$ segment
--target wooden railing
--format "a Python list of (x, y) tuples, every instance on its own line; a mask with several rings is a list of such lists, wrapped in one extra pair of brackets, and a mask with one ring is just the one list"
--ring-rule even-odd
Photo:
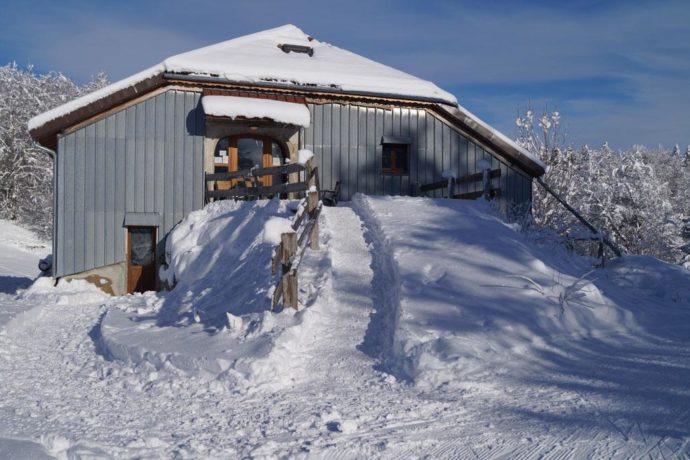
[[(440, 189), (447, 189), (447, 196), (452, 198), (461, 199), (475, 199), (483, 196), (489, 199), (499, 196), (501, 192), (500, 188), (492, 188), (491, 183), (491, 179), (501, 177), (501, 169), (495, 169), (491, 170), (487, 168), (480, 172), (456, 179), (452, 177), (417, 187), (419, 192), (427, 192)], [(545, 183), (541, 177), (537, 177), (536, 182), (540, 185), (562, 205), (579, 221), (591, 232), (591, 235), (584, 238), (575, 238), (575, 240), (582, 241), (593, 241), (598, 243), (598, 255), (602, 261), (603, 266), (605, 258), (604, 246), (608, 247), (616, 256), (621, 257), (622, 253), (621, 249), (588, 221), (576, 210), (571, 206), (550, 187)], [(458, 185), (476, 182), (482, 181), (482, 190), (457, 194), (455, 192), (455, 187)]]
[(307, 165), (307, 181), (308, 189), (307, 196), (301, 200), (296, 214), (291, 225), (291, 231), (281, 234), (281, 242), (274, 250), (272, 260), (272, 275), (275, 275), (280, 264), (280, 276), (272, 297), (272, 310), (276, 309), (282, 299), (283, 307), (298, 308), (298, 296), (297, 271), (308, 245), (313, 251), (319, 248), (319, 242), (318, 237), (319, 233), (318, 220), (323, 206), (319, 198), (319, 187), (318, 168), (314, 167), (310, 161)]
[[(441, 189), (446, 189), (448, 198), (463, 199), (475, 199), (485, 195), (488, 199), (500, 196), (501, 188), (491, 188), (491, 179), (501, 177), (501, 169), (485, 169), (484, 171), (457, 178), (451, 177), (431, 183), (419, 186), (418, 191), (422, 193)], [(458, 185), (480, 182), (482, 182), (482, 190), (456, 194), (455, 190)]]
[[(308, 170), (308, 165), (296, 163), (279, 166), (261, 167), (231, 172), (217, 173), (206, 173), (205, 180), (207, 185), (205, 195), (206, 202), (216, 199), (239, 198), (265, 198), (277, 194), (305, 192), (309, 189), (309, 182), (308, 177), (314, 168), (307, 173), (307, 180), (291, 183), (285, 183), (274, 185), (263, 185), (263, 178), (298, 173)], [(219, 189), (218, 182), (228, 182), (235, 183), (233, 187), (225, 189)], [(209, 183), (213, 184), (210, 188)]]

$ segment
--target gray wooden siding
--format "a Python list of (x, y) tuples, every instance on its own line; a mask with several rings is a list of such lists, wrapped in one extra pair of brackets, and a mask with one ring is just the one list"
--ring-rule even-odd
[[(313, 151), (318, 164), (322, 189), (333, 189), (337, 181), (341, 181), (341, 200), (348, 200), (357, 192), (375, 195), (408, 195), (415, 183), (423, 184), (441, 180), (443, 170), (452, 169), (460, 177), (481, 171), (476, 162), (484, 158), (491, 162), (493, 167), (502, 169), (502, 177), (493, 179), (493, 187), (500, 187), (503, 197), (517, 204), (528, 204), (531, 200), (531, 178), (502, 159), (494, 156), (450, 125), (424, 110), (401, 108), (386, 109), (336, 104), (308, 104), (312, 119), (311, 126), (302, 131), (301, 140), (302, 146)], [(393, 176), (381, 174), (381, 159), (382, 153), (381, 138), (385, 135), (410, 137), (409, 175)], [(460, 185), (458, 193), (481, 190), (481, 183)], [(443, 193), (439, 189), (433, 196), (441, 197)]]
[(55, 215), (54, 276), (63, 276), (102, 266), (124, 261), (126, 233), (123, 224), (125, 213), (132, 212), (160, 213), (162, 225), (159, 229), (159, 255), (162, 254), (162, 241), (174, 225), (190, 212), (203, 206), (203, 152), (204, 116), (199, 104), (200, 94), (192, 92), (167, 91), (59, 138), (55, 170), (56, 184)]

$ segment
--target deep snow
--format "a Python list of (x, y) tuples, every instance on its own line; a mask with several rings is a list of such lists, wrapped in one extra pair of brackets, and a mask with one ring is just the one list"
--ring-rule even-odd
[(272, 242), (264, 238), (265, 222), (291, 216), (293, 204), (275, 201), (217, 203), (191, 215), (174, 230), (168, 248), (170, 266), (163, 274), (178, 285), (172, 292), (109, 298), (83, 282), (54, 287), (44, 278), (27, 290), (0, 298), (0, 309), (22, 308), (0, 331), (0, 371), (5, 389), (0, 394), (0, 451), (20, 457), (32, 453), (62, 457), (78, 455), (129, 457), (296, 457), (479, 458), (690, 457), (690, 285), (687, 271), (647, 257), (626, 257), (592, 272), (589, 261), (500, 220), (485, 202), (359, 196), (348, 206), (323, 209), (320, 251), (308, 251), (299, 272), (301, 311), (266, 312), (275, 280), (269, 273)]

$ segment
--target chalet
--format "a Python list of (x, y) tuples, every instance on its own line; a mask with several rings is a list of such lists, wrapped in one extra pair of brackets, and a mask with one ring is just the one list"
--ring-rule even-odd
[[(421, 185), (440, 181), (449, 170), (457, 177), (477, 176), (488, 164), (492, 167), (491, 184), (505, 202), (529, 204), (533, 178), (544, 174), (542, 163), (458, 104), (456, 98), (433, 84), (310, 37), (295, 26), (287, 25), (174, 56), (153, 67), (35, 117), (28, 123), (32, 138), (54, 152), (54, 220), (52, 276), (58, 279), (83, 278), (100, 283), (115, 294), (157, 288), (156, 270), (163, 261), (165, 235), (190, 212), (203, 207), (208, 200), (236, 186), (236, 180), (207, 181), (210, 174), (296, 163), (300, 148), (313, 151), (323, 190), (340, 189), (340, 200), (348, 200), (354, 193), (402, 195), (418, 193)], [(300, 180), (295, 173), (262, 177), (262, 185), (277, 191), (289, 191), (289, 183)], [(481, 184), (458, 181), (456, 193), (474, 196)], [(441, 197), (441, 189), (429, 194)]]

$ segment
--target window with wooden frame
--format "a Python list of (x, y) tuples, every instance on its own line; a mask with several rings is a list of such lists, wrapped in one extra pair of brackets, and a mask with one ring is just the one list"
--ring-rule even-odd
[(405, 175), (409, 174), (409, 145), (406, 143), (386, 143), (384, 142), (382, 146), (382, 159), (381, 170), (382, 174), (391, 175)]
[[(243, 170), (248, 170), (255, 166), (262, 167), (278, 166), (284, 164), (287, 157), (281, 145), (271, 138), (267, 136), (252, 134), (243, 134), (224, 138), (219, 141), (216, 147), (214, 157), (214, 172), (233, 172)], [(284, 178), (280, 176), (265, 176), (261, 178), (262, 186), (270, 186), (284, 182)], [(217, 186), (219, 190), (229, 189), (239, 185), (241, 181), (237, 178), (229, 181), (218, 181)], [(247, 182), (246, 186), (253, 186)]]

